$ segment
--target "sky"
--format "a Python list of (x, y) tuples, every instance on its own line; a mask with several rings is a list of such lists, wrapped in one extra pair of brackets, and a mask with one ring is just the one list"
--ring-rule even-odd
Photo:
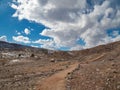
[(21, 44), (30, 46), (50, 49), (57, 50), (79, 50), (94, 47), (98, 45), (114, 42), (120, 40), (120, 0), (0, 0), (0, 41), (4, 41)]

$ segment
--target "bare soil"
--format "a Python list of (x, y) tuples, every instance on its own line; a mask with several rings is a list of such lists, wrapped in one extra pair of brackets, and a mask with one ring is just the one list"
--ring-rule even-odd
[(119, 41), (117, 42), (116, 42), (105, 45), (98, 46), (90, 49), (87, 49), (79, 51), (55, 51), (43, 49), (33, 48), (15, 44), (11, 44), (6, 42), (0, 42), (0, 90), (120, 90), (120, 41)]
[(53, 75), (47, 78), (39, 83), (38, 86), (37, 90), (66, 90), (66, 78), (67, 74), (71, 72), (76, 68), (77, 68), (77, 65), (79, 64), (75, 64), (71, 65), (66, 69), (57, 73), (56, 73)]

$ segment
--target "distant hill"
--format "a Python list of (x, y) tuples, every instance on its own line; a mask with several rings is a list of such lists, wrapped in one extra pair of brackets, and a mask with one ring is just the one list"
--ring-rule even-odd
[(4, 42), (5, 41), (0, 41), (0, 50), (4, 50), (13, 51), (27, 51), (32, 52), (43, 51), (47, 51), (47, 49), (42, 48), (38, 48), (27, 46), (14, 43)]

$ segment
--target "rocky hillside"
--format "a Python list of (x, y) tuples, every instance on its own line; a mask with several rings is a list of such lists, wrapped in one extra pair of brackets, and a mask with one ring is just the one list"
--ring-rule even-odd
[(105, 45), (102, 45), (92, 48), (79, 51), (70, 51), (66, 52), (62, 51), (54, 51), (45, 49), (37, 48), (30, 47), (6, 42), (0, 41), (0, 90), (120, 90), (120, 41), (116, 42)]
[(112, 43), (105, 45), (98, 46), (91, 49), (88, 49), (80, 51), (74, 51), (76, 58), (79, 57), (78, 59), (79, 63), (79, 67), (69, 74), (67, 78), (67, 86), (68, 86), (67, 90), (120, 90), (120, 42), (116, 42)]

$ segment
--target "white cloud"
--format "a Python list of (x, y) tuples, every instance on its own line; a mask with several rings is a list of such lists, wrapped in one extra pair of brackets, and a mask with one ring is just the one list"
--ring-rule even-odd
[(22, 36), (15, 36), (11, 37), (14, 38), (12, 39), (18, 42), (26, 43), (30, 43), (30, 39), (27, 37), (20, 35)]
[(43, 48), (47, 48), (46, 47), (49, 49), (53, 49), (52, 50), (56, 48), (57, 48), (57, 47), (54, 42), (53, 40), (49, 39), (40, 39), (35, 41), (34, 41), (31, 43), (41, 44), (42, 49)]
[(39, 46), (31, 45), (31, 47), (39, 48)]
[(26, 29), (25, 27), (24, 32), (26, 35), (30, 34), (30, 31), (27, 27)]
[(119, 31), (113, 31), (113, 36), (115, 36), (115, 37), (119, 35)]
[[(19, 20), (25, 19), (39, 23), (41, 23), (46, 26), (50, 28), (51, 29), (46, 29), (40, 34), (44, 36), (50, 36), (48, 37), (52, 38), (49, 42), (47, 41), (46, 40), (44, 44), (43, 42), (43, 46), (48, 48), (49, 47), (59, 48), (62, 47), (68, 47), (72, 49), (79, 49), (91, 47), (101, 44), (102, 44), (114, 41), (115, 40), (119, 40), (114, 38), (114, 40), (107, 35), (106, 30), (111, 28), (115, 28), (119, 27), (120, 23), (120, 1), (118, 0), (72, 0), (18, 0), (14, 3), (16, 3), (17, 1), (18, 5), (13, 4), (10, 6), (16, 10), (16, 11), (13, 15), (13, 17), (18, 17)], [(83, 39), (85, 43), (86, 43), (84, 47), (77, 43), (77, 42), (79, 39)]]
[(4, 36), (0, 36), (0, 41), (7, 41), (7, 36), (3, 35)]
[(19, 35), (21, 35), (21, 33), (19, 32), (16, 33)]
[[(14, 4), (12, 4), (11, 7), (17, 9), (17, 6)], [(15, 1), (14, 0), (14, 2), (15, 2)]]
[(21, 35), (21, 32), (18, 32), (17, 30), (15, 31), (17, 35)]

